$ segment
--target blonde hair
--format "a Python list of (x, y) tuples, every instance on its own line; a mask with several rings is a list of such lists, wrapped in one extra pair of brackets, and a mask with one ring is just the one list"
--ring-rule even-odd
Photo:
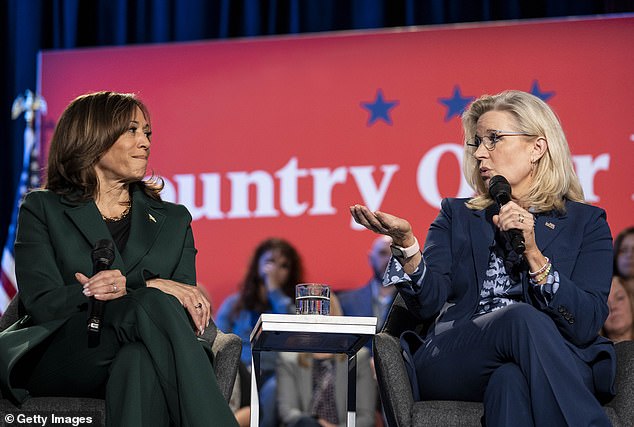
[(495, 95), (483, 95), (472, 103), (462, 116), (465, 146), (463, 168), (465, 179), (476, 192), (476, 196), (467, 202), (467, 207), (476, 210), (484, 209), (493, 203), (479, 171), (479, 161), (473, 156), (476, 148), (465, 144), (475, 135), (478, 119), (485, 113), (491, 111), (503, 111), (509, 113), (515, 120), (519, 131), (542, 138), (547, 141), (547, 150), (534, 164), (534, 178), (527, 193), (522, 201), (533, 208), (536, 212), (544, 212), (554, 210), (561, 212), (565, 211), (565, 200), (584, 202), (583, 190), (574, 169), (569, 147), (559, 120), (550, 107), (538, 97), (522, 91), (508, 90)]

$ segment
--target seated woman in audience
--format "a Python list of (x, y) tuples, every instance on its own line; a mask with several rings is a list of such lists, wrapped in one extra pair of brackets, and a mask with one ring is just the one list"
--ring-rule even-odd
[[(217, 313), (216, 322), (219, 329), (226, 333), (234, 333), (242, 339), (242, 351), (238, 377), (241, 399), (235, 414), (241, 425), (248, 420), (249, 410), (251, 354), (250, 334), (258, 319), (262, 313), (295, 314), (294, 294), (296, 284), (302, 282), (303, 268), (300, 256), (296, 249), (287, 241), (279, 238), (268, 238), (257, 246), (250, 260), (246, 274), (238, 292), (229, 296), (223, 303)], [(275, 405), (274, 380), (276, 352), (264, 352), (261, 356), (260, 362), (262, 381), (260, 388), (260, 405), (263, 413), (262, 426), (274, 425)]]
[[(280, 353), (277, 368), (277, 401), (279, 417), (283, 425), (291, 427), (324, 427), (345, 426), (347, 409), (346, 401), (347, 391), (347, 358), (345, 354), (307, 353), (290, 353)], [(374, 426), (377, 394), (377, 385), (370, 366), (370, 355), (368, 349), (364, 347), (357, 353), (357, 381), (356, 426)], [(342, 309), (336, 296), (332, 295), (330, 307), (331, 315), (343, 315)]]
[(621, 280), (618, 276), (614, 276), (612, 282), (608, 299), (609, 313), (602, 330), (602, 335), (615, 342), (630, 340), (634, 339), (634, 300), (631, 295), (624, 287)]
[(634, 295), (634, 225), (621, 231), (616, 238), (614, 242), (614, 274), (620, 277), (622, 284), (628, 291), (630, 295)]

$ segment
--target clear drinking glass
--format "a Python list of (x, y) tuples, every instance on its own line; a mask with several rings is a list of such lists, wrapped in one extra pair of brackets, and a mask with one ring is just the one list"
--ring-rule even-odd
[(306, 283), (296, 285), (296, 314), (310, 314), (329, 315), (330, 309), (330, 288), (328, 285), (315, 283)]

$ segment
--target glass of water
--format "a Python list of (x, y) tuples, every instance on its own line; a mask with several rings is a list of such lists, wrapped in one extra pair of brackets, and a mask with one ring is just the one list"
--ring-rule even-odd
[(310, 314), (329, 315), (330, 311), (330, 288), (328, 285), (315, 283), (305, 283), (296, 285), (296, 295), (295, 299), (296, 305), (296, 314)]

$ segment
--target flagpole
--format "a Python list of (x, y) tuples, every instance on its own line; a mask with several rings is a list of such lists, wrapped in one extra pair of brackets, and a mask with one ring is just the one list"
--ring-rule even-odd
[(40, 146), (35, 131), (35, 120), (38, 113), (46, 114), (47, 106), (43, 97), (27, 90), (24, 96), (20, 95), (14, 101), (12, 107), (12, 119), (16, 121), (23, 113), (26, 124), (24, 134), (24, 151), (22, 169), (19, 181), (19, 185), (15, 195), (14, 207), (5, 245), (2, 254), (0, 277), (0, 315), (17, 291), (17, 283), (15, 275), (14, 250), (14, 245), (19, 207), (24, 196), (28, 190), (39, 186), (40, 180), (40, 171), (39, 164)]

